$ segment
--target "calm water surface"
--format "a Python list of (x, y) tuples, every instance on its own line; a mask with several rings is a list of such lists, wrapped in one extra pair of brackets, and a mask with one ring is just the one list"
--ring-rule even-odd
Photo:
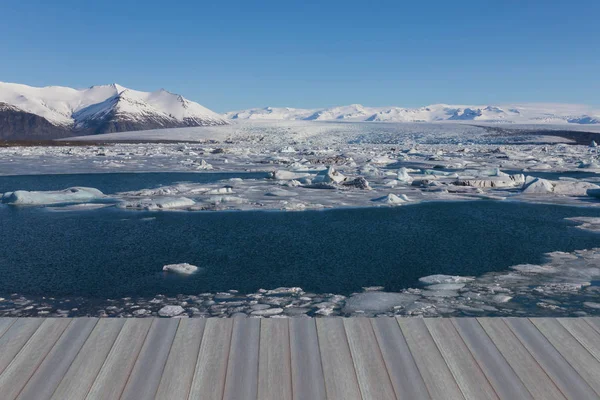
[[(90, 211), (56, 212), (42, 208), (0, 206), (0, 294), (17, 292), (25, 295), (110, 297), (194, 294), (235, 289), (248, 293), (264, 287), (299, 286), (311, 292), (348, 294), (365, 286), (380, 285), (391, 291), (417, 286), (419, 277), (437, 273), (464, 275), (479, 275), (489, 271), (498, 271), (519, 263), (539, 263), (544, 253), (552, 251), (569, 251), (600, 246), (600, 235), (577, 229), (563, 218), (579, 216), (600, 216), (600, 210), (560, 206), (479, 201), (450, 203), (428, 203), (403, 207), (294, 212), (136, 212), (110, 208)], [(204, 268), (204, 272), (182, 277), (161, 272), (164, 264), (187, 262)]]

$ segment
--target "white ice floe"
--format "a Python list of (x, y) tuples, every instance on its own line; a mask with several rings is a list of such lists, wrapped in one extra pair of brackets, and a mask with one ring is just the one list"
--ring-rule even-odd
[(180, 274), (188, 275), (198, 271), (198, 267), (190, 264), (188, 263), (180, 263), (178, 264), (170, 264), (163, 266), (163, 271), (179, 273)]
[(20, 190), (5, 193), (2, 197), (2, 203), (17, 205), (47, 205), (69, 203), (84, 203), (103, 198), (104, 194), (97, 189), (85, 187), (74, 187), (59, 191), (28, 191)]
[(462, 283), (474, 281), (474, 277), (455, 276), (439, 274), (434, 274), (436, 275), (431, 275), (424, 277), (419, 278), (419, 280), (422, 284), (429, 285), (437, 284), (458, 283)]
[(413, 179), (408, 173), (407, 168), (403, 167), (399, 169), (397, 175), (397, 180), (401, 182), (407, 183), (411, 183), (413, 180)]
[(404, 194), (399, 195), (399, 196), (392, 193), (390, 193), (387, 195), (382, 197), (376, 198), (371, 201), (389, 205), (398, 205), (406, 203), (407, 202), (411, 200)]
[(159, 316), (166, 317), (172, 317), (177, 316), (181, 314), (185, 311), (184, 308), (178, 305), (169, 305), (161, 308), (158, 312)]
[(119, 207), (129, 209), (134, 209), (154, 211), (159, 210), (182, 209), (189, 208), (195, 204), (194, 200), (184, 197), (156, 197), (154, 198), (145, 198), (134, 200), (124, 201), (116, 205)]
[(341, 183), (347, 179), (344, 175), (337, 171), (330, 165), (327, 169), (320, 172), (317, 175), (312, 181), (313, 184), (318, 183), (330, 183), (337, 184)]
[(347, 314), (359, 311), (380, 313), (378, 312), (386, 312), (391, 310), (395, 307), (403, 307), (413, 302), (418, 299), (418, 296), (404, 293), (378, 292), (366, 292), (351, 296), (346, 301), (343, 312)]

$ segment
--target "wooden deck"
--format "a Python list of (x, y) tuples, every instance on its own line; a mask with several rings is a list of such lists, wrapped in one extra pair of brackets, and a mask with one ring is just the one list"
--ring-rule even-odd
[(70, 400), (83, 399), (240, 399), (307, 400), (330, 399), (518, 399), (600, 399), (600, 318), (555, 319), (549, 318), (464, 318), (454, 319), (388, 318), (202, 319), (102, 319), (88, 318), (60, 319), (0, 318), (0, 399)]

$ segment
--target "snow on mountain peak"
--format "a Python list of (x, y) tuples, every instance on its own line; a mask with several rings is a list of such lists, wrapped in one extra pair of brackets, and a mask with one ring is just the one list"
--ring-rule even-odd
[(34, 87), (20, 84), (0, 82), (0, 103), (5, 103), (25, 112), (43, 117), (54, 125), (80, 127), (89, 125), (91, 120), (103, 118), (115, 113), (126, 119), (144, 118), (165, 121), (166, 126), (185, 126), (227, 124), (226, 118), (196, 103), (188, 100), (179, 95), (171, 93), (163, 89), (155, 92), (145, 92), (129, 89), (116, 83), (105, 85), (92, 86), (85, 89), (76, 89), (58, 86)]
[(559, 123), (593, 124), (600, 123), (600, 109), (593, 109), (587, 106), (566, 104), (552, 104), (548, 103), (536, 104), (484, 105), (459, 105), (437, 104), (416, 108), (388, 107), (367, 107), (359, 104), (317, 109), (302, 109), (267, 107), (262, 109), (252, 109), (226, 113), (226, 117), (232, 119), (246, 119), (295, 120), (315, 120), (319, 121), (338, 120), (380, 122), (410, 122), (473, 121), (493, 123), (526, 123), (530, 124)]

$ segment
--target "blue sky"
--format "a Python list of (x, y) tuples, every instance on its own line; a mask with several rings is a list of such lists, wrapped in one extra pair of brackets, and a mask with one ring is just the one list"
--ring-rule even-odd
[(116, 1), (25, 0), (0, 4), (0, 80), (40, 86), (57, 85), (79, 87), (116, 82), (127, 87), (148, 91), (163, 88), (183, 95), (219, 112), (262, 106), (321, 107), (357, 103), (373, 106), (418, 106), (436, 103), (566, 102), (600, 105), (600, 1), (525, 0), (465, 1), (286, 1)]

